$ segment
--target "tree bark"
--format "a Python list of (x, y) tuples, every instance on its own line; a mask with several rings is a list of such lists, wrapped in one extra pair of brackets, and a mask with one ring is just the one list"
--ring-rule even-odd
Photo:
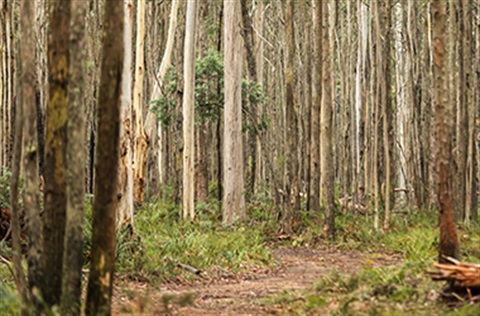
[(225, 36), (225, 53), (224, 57), (225, 73), (225, 95), (224, 124), (224, 184), (223, 223), (230, 224), (246, 218), (245, 207), (243, 169), (243, 151), (242, 128), (242, 106), (241, 83), (242, 75), (241, 71), (242, 63), (242, 45), (239, 22), (241, 10), (239, 1), (224, 0), (224, 6), (225, 22), (224, 26)]
[(437, 190), (439, 217), (440, 236), (439, 257), (439, 263), (446, 263), (444, 256), (458, 258), (459, 252), (459, 244), (454, 214), (453, 181), (454, 174), (451, 162), (453, 159), (453, 112), (452, 106), (448, 101), (446, 58), (447, 54), (445, 42), (446, 35), (446, 15), (445, 4), (443, 0), (433, 0), (432, 5), (433, 27), (433, 40), (434, 82), (434, 104), (437, 128), (438, 147), (436, 160), (438, 176), (438, 185)]
[(321, 176), (321, 181), (322, 199), (325, 210), (325, 221), (323, 230), (331, 240), (335, 238), (335, 231), (334, 178), (335, 165), (333, 150), (333, 92), (334, 82), (333, 69), (334, 65), (333, 61), (334, 51), (334, 26), (333, 24), (335, 11), (333, 7), (335, 4), (335, 0), (329, 1), (323, 1), (323, 16), (319, 17), (319, 20), (324, 19), (323, 40), (322, 46), (323, 50), (323, 64), (322, 71), (323, 86), (321, 112)]
[(285, 19), (286, 25), (285, 29), (286, 45), (286, 64), (285, 73), (286, 95), (286, 118), (287, 130), (286, 147), (287, 151), (286, 170), (286, 198), (283, 209), (282, 216), (282, 228), (285, 233), (292, 234), (292, 228), (293, 214), (299, 207), (299, 195), (298, 162), (297, 156), (298, 142), (298, 127), (297, 106), (295, 98), (294, 75), (294, 59), (295, 55), (294, 38), (294, 0), (288, 0), (286, 3), (286, 15)]
[(70, 33), (70, 16), (71, 0), (55, 1), (50, 3), (50, 14), (48, 48), (49, 89), (47, 107), (47, 115), (45, 173), (45, 209), (43, 217), (44, 225), (45, 283), (43, 298), (47, 306), (52, 306), (60, 303), (62, 280), (62, 264), (63, 258), (67, 200), (66, 193), (66, 164), (68, 85)]
[[(170, 67), (176, 30), (178, 10), (180, 1), (178, 0), (173, 0), (171, 8), (167, 39), (164, 54), (156, 78), (152, 95), (150, 99), (155, 100), (160, 97), (160, 88), (168, 66)], [(159, 185), (165, 185), (167, 180), (168, 151), (162, 150), (168, 143), (168, 138), (164, 138), (164, 129), (160, 123), (158, 123), (157, 128), (158, 143), (157, 160), (159, 172)], [(148, 127), (153, 124), (149, 121), (153, 119), (153, 114), (150, 110), (146, 120), (147, 134), (148, 132)]]
[(120, 119), (121, 121), (120, 127), (119, 164), (119, 171), (117, 195), (118, 200), (117, 219), (117, 228), (128, 224), (132, 229), (134, 226), (134, 209), (133, 186), (133, 159), (132, 114), (132, 63), (133, 59), (132, 42), (132, 34), (134, 10), (134, 4), (133, 0), (124, 0), (125, 11), (124, 22), (124, 60), (122, 80), (122, 99)]
[(35, 38), (31, 25), (35, 18), (30, 1), (24, 1), (21, 8), (22, 16), (22, 26), (20, 46), (20, 51), (22, 55), (20, 64), (21, 80), (19, 86), (21, 90), (19, 104), (23, 106), (23, 110), (24, 122), (28, 122), (28, 124), (23, 124), (23, 141), (24, 155), (23, 159), (24, 167), (24, 186), (23, 205), (25, 209), (25, 220), (28, 243), (27, 257), (28, 267), (28, 287), (34, 308), (40, 310), (40, 297), (33, 295), (33, 288), (43, 289), (44, 270), (43, 261), (43, 227), (40, 217), (39, 186), (40, 182), (38, 176), (38, 161), (39, 151), (37, 137), (37, 115), (35, 107), (36, 100), (35, 95), (35, 51), (31, 51), (35, 46)]
[(195, 167), (194, 162), (195, 155), (194, 150), (194, 124), (195, 116), (194, 112), (195, 96), (195, 49), (196, 27), (196, 1), (191, 1), (187, 3), (187, 14), (185, 35), (184, 87), (183, 110), (183, 140), (184, 144), (183, 149), (183, 217), (185, 221), (187, 218), (194, 219), (194, 190), (195, 186), (194, 177), (194, 171)]
[[(20, 52), (19, 57), (21, 61), (20, 65), (19, 88), (19, 105), (16, 115), (14, 129), (13, 166), (10, 187), (11, 189), (10, 196), (12, 239), (12, 243), (14, 271), (14, 279), (17, 290), (24, 304), (29, 304), (29, 293), (27, 289), (24, 271), (22, 264), (22, 249), (19, 200), (19, 185), (22, 154), (22, 140), (24, 139), (24, 123), (27, 123), (23, 116), (25, 110), (32, 107), (35, 101), (35, 96), (33, 88), (34, 78), (34, 40), (33, 31), (30, 26), (30, 22), (33, 16), (32, 2), (22, 3), (21, 12), (21, 27), (19, 36), (23, 39), (20, 42)], [(26, 147), (26, 156), (31, 151), (35, 152), (35, 147)], [(9, 10), (14, 8), (10, 6), (5, 13), (10, 14)], [(29, 141), (31, 138), (31, 134), (25, 137)], [(38, 274), (41, 270), (34, 270)]]
[(135, 144), (133, 164), (134, 184), (134, 201), (137, 203), (143, 203), (145, 196), (145, 185), (146, 167), (147, 153), (149, 140), (146, 135), (144, 127), (143, 108), (143, 92), (144, 70), (144, 54), (145, 32), (145, 0), (139, 0), (137, 1), (136, 50), (135, 73), (133, 93), (133, 103), (135, 126)]
[(71, 11), (72, 17), (70, 43), (71, 59), (69, 73), (70, 81), (68, 95), (68, 112), (67, 135), (68, 139), (67, 156), (67, 189), (66, 222), (64, 248), (63, 261), (61, 307), (62, 314), (75, 315), (81, 315), (81, 290), (83, 259), (83, 250), (84, 207), (85, 187), (83, 181), (78, 181), (85, 178), (85, 155), (84, 148), (85, 140), (84, 93), (85, 54), (83, 49), (84, 37), (86, 6), (84, 1), (73, 1)]
[(119, 129), (119, 111), (121, 99), (121, 81), (124, 52), (123, 34), (124, 26), (124, 6), (114, 1), (106, 1), (104, 7), (104, 32), (102, 40), (103, 51), (100, 84), (98, 108), (98, 122), (95, 171), (95, 192), (93, 206), (93, 226), (91, 255), (92, 259), (87, 290), (86, 315), (111, 314), (111, 303), (115, 257), (116, 196), (116, 190), (118, 159)]
[(315, 10), (316, 19), (314, 27), (314, 52), (315, 56), (314, 61), (312, 99), (312, 103), (310, 129), (310, 158), (309, 183), (308, 210), (319, 211), (320, 209), (320, 145), (320, 114), (322, 91), (322, 47), (323, 29), (322, 25), (323, 13), (323, 6), (321, 1), (312, 0), (312, 4), (315, 5)]

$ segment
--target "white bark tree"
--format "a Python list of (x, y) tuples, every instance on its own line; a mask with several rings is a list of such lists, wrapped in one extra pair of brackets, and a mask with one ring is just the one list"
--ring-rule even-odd
[(148, 147), (148, 141), (144, 129), (143, 106), (143, 92), (144, 70), (144, 56), (145, 34), (145, 0), (137, 0), (137, 22), (136, 49), (135, 74), (133, 96), (133, 103), (135, 126), (135, 139), (134, 162), (133, 170), (134, 174), (134, 200), (139, 203), (143, 202), (144, 198), (145, 169), (146, 165), (146, 154)]
[(183, 211), (182, 215), (185, 220), (189, 217), (190, 219), (194, 219), (194, 159), (194, 107), (195, 99), (194, 95), (195, 83), (195, 55), (196, 21), (196, 1), (189, 1), (187, 5), (186, 27), (185, 36), (185, 47), (184, 54), (185, 58), (184, 67), (184, 87), (183, 110), (183, 139), (184, 143), (183, 154)]
[[(178, 10), (180, 1), (176, 0), (172, 0), (169, 26), (165, 50), (160, 67), (157, 73), (153, 91), (150, 100), (157, 100), (160, 96), (161, 86), (168, 67), (170, 67), (176, 30)], [(158, 145), (157, 152), (157, 160), (159, 175), (159, 182), (161, 186), (165, 180), (164, 167), (164, 158), (162, 149), (163, 145), (163, 130), (162, 125), (158, 123), (157, 128)], [(146, 123), (146, 131), (147, 135), (151, 140), (154, 130), (154, 126), (155, 117), (154, 113), (150, 111), (147, 116)]]
[(133, 0), (124, 0), (125, 9), (124, 24), (124, 62), (122, 78), (122, 93), (120, 118), (121, 122), (120, 127), (120, 143), (119, 152), (120, 156), (119, 163), (118, 194), (117, 225), (130, 224), (133, 228), (133, 213), (134, 209), (133, 200), (133, 175), (132, 162), (133, 156), (132, 127), (132, 62), (133, 58), (132, 43), (132, 32), (134, 4)]
[(224, 0), (224, 12), (225, 22), (224, 26), (225, 42), (224, 68), (225, 72), (225, 99), (224, 120), (225, 124), (224, 131), (224, 199), (223, 222), (229, 224), (238, 220), (242, 220), (246, 218), (245, 210), (243, 160), (242, 117), (242, 97), (241, 93), (242, 67), (242, 48), (241, 27), (240, 23), (241, 19), (241, 9), (239, 1), (234, 1)]

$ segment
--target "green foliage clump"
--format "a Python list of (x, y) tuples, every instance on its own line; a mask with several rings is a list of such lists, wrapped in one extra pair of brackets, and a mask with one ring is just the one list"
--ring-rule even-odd
[[(223, 55), (219, 52), (215, 50), (209, 50), (203, 58), (197, 59), (195, 66), (195, 111), (197, 114), (197, 123), (210, 120), (210, 121), (219, 119), (224, 102), (224, 72)], [(244, 130), (249, 129), (255, 134), (268, 128), (269, 122), (269, 118), (265, 111), (263, 117), (257, 118), (255, 109), (260, 106), (265, 106), (267, 99), (262, 87), (259, 83), (242, 79), (242, 106), (245, 116), (244, 123)], [(175, 106), (177, 99), (178, 91), (182, 89), (178, 87), (178, 75), (175, 71), (175, 67), (170, 67), (165, 77), (162, 97), (157, 100), (153, 100), (151, 110), (157, 114), (157, 118), (163, 126), (168, 126), (174, 123), (178, 119), (175, 112)]]

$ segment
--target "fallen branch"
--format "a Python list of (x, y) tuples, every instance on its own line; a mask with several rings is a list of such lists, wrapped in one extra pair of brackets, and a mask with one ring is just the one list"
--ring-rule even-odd
[(200, 276), (201, 270), (196, 269), (196, 268), (183, 263), (174, 259), (170, 257), (166, 257), (169, 258), (167, 259), (175, 263), (178, 267), (193, 273)]
[(480, 264), (464, 263), (450, 257), (445, 257), (451, 264), (434, 264), (433, 266), (440, 271), (429, 272), (433, 281), (447, 281), (451, 289), (464, 289), (467, 293), (470, 300), (474, 298), (471, 293), (480, 293)]

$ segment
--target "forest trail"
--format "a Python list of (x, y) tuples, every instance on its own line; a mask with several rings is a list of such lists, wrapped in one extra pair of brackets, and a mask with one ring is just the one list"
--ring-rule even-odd
[[(273, 250), (273, 255), (279, 264), (278, 268), (274, 269), (253, 268), (243, 273), (235, 275), (220, 268), (207, 272), (203, 278), (188, 284), (169, 284), (156, 288), (142, 284), (121, 284), (123, 288), (127, 287), (134, 295), (123, 295), (117, 290), (114, 299), (114, 313), (130, 313), (150, 315), (239, 315), (288, 314), (286, 307), (274, 300), (275, 296), (284, 292), (299, 292), (298, 299), (302, 301), (301, 290), (309, 288), (320, 278), (335, 272), (347, 275), (353, 275), (357, 273), (365, 266), (372, 267), (393, 266), (401, 263), (400, 256), (378, 253), (363, 253), (356, 251), (341, 251), (333, 249), (294, 249), (283, 248)], [(177, 303), (182, 300), (192, 300), (193, 304), (183, 307)], [(165, 303), (166, 301), (175, 303)]]

